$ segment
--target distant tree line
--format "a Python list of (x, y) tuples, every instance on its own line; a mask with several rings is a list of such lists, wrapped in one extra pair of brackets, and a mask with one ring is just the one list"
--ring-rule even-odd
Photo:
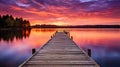
[(12, 15), (10, 15), (6, 14), (8, 15), (6, 15), (1, 16), (0, 14), (0, 28), (25, 28), (30, 27), (30, 22), (27, 20), (22, 19), (24, 18), (20, 18), (16, 17), (15, 19)]
[(30, 27), (35, 28), (120, 28), (120, 25), (77, 25), (73, 26), (71, 25), (63, 26), (51, 25), (41, 24), (43, 25), (34, 25)]

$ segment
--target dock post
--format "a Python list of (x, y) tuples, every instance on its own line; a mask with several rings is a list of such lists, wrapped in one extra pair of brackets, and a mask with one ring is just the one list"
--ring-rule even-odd
[(54, 33), (58, 33), (58, 29), (57, 31)]
[(37, 51), (36, 50), (34, 47), (32, 50), (32, 54), (33, 54)]
[(51, 38), (53, 37), (52, 35)]
[(70, 33), (68, 31), (64, 31), (65, 34), (69, 37), (70, 37)]
[(70, 33), (68, 31), (67, 35), (70, 37)]
[(54, 33), (52, 36), (54, 37)]
[(87, 52), (88, 52), (88, 56), (92, 57), (91, 56), (91, 49), (88, 49)]
[(73, 36), (71, 36), (72, 41), (73, 40)]

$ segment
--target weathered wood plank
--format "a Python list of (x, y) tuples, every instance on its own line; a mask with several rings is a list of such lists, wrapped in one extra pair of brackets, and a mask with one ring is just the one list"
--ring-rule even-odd
[(71, 64), (75, 65), (73, 64), (85, 65), (86, 64), (87, 65), (91, 64), (94, 65), (96, 65), (92, 63), (94, 62), (88, 61), (65, 61), (67, 60), (63, 61), (57, 61), (59, 60), (55, 61), (30, 61), (27, 63), (25, 64), (65, 64), (63, 65), (68, 64), (73, 65)]
[(64, 66), (64, 64), (60, 65), (62, 64), (58, 65), (60, 64), (56, 65), (58, 64), (53, 65), (55, 64), (49, 65), (51, 64), (44, 64), (46, 65), (42, 64), (30, 64), (32, 65), (28, 64), (29, 65), (25, 64), (27, 65), (23, 67), (98, 67), (94, 65), (89, 64), (91, 65), (81, 65), (77, 64), (79, 65), (76, 64), (72, 65), (74, 64), (71, 65), (67, 64), (69, 65), (65, 64)]
[(68, 35), (63, 32), (57, 32), (52, 38), (51, 40), (44, 45), (44, 47), (43, 47), (35, 54), (28, 60), (23, 64), (18, 67), (99, 67), (99, 65), (94, 61), (80, 48), (68, 37)]

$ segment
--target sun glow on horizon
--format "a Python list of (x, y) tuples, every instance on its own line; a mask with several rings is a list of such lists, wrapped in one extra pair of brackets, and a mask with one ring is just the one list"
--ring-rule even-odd
[[(34, 0), (12, 0), (4, 1), (0, 0), (0, 15), (4, 15), (7, 14), (17, 17), (21, 17), (27, 19), (25, 20), (29, 20), (31, 25), (41, 24), (59, 25), (93, 25), (100, 24), (104, 25), (109, 24), (113, 25), (118, 24), (120, 25), (120, 11), (119, 7), (114, 7), (116, 6), (120, 6), (120, 1), (116, 0), (103, 0), (105, 1), (99, 0), (67, 0), (46, 0), (42, 1)], [(9, 5), (6, 5), (7, 4)]]
[(51, 23), (51, 24), (60, 26), (65, 25), (67, 24), (63, 22), (55, 22)]

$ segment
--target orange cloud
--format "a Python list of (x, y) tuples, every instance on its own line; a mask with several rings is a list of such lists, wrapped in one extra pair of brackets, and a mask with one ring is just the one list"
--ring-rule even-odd
[[(52, 2), (50, 2), (48, 1), (47, 3), (46, 1), (37, 1), (37, 0), (31, 0), (31, 2), (27, 0), (17, 0), (17, 1), (15, 1), (15, 3), (18, 2), (19, 3), (19, 2), (23, 4), (29, 4), (29, 6), (28, 7), (26, 7), (23, 5), (23, 6), (19, 6), (16, 4), (15, 5), (10, 5), (7, 8), (5, 7), (5, 5), (2, 4), (0, 4), (0, 6), (2, 6), (2, 7), (0, 7), (1, 9), (0, 11), (1, 13), (0, 14), (12, 14), (13, 16), (15, 16), (15, 17), (22, 17), (28, 20), (30, 20), (32, 26), (33, 24), (57, 24), (57, 25), (88, 25), (91, 24), (91, 25), (94, 25), (94, 24), (120, 24), (120, 19), (119, 18), (120, 18), (120, 16), (119, 15), (120, 13), (119, 13), (120, 10), (119, 9), (117, 9), (117, 7), (116, 8), (114, 8), (114, 11), (112, 5), (111, 8), (105, 10), (106, 7), (107, 7), (107, 5), (105, 5), (101, 7), (96, 8), (96, 6), (100, 5), (98, 1), (98, 5), (97, 5), (97, 3), (95, 3), (96, 4), (96, 6), (91, 6), (90, 4), (86, 4), (86, 6), (85, 6), (85, 4), (81, 3), (80, 4), (77, 4), (77, 2), (75, 2), (76, 4), (71, 3), (71, 1), (69, 1), (67, 2), (67, 1), (60, 1), (60, 2), (58, 2), (56, 1), (52, 3)], [(58, 3), (57, 5), (56, 3)], [(87, 8), (86, 6), (88, 6)], [(88, 7), (90, 7), (89, 9)], [(6, 10), (4, 10), (6, 8)], [(92, 11), (93, 9), (94, 11)], [(114, 5), (114, 4), (111, 4)], [(61, 3), (59, 4), (59, 3)], [(91, 7), (93, 7), (91, 8)], [(1, 11), (1, 10), (3, 10)], [(97, 10), (95, 11), (95, 10)], [(50, 0), (51, 1), (51, 0)], [(13, 2), (14, 3), (14, 2)], [(31, 3), (32, 2), (32, 3)], [(90, 2), (91, 3), (91, 2)], [(64, 4), (65, 3), (65, 4)], [(106, 3), (105, 3), (106, 4)], [(43, 8), (44, 7), (44, 8)], [(83, 7), (84, 7), (84, 8)], [(101, 9), (101, 10), (100, 9)], [(99, 11), (98, 11), (99, 10)]]

